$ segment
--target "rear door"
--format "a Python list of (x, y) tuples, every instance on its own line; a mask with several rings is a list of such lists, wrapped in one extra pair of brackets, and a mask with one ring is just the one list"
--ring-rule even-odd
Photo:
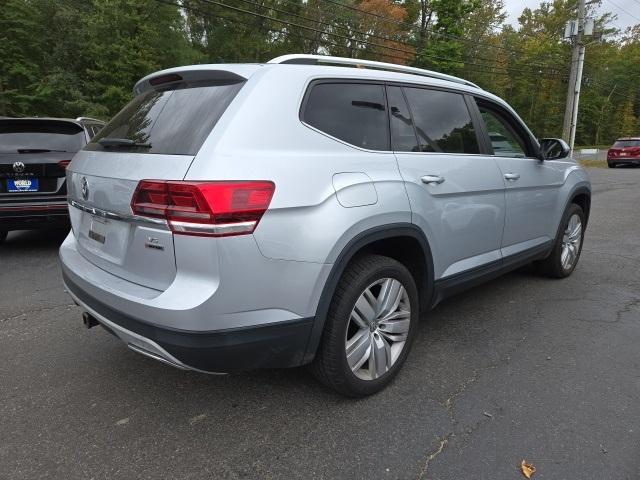
[(130, 204), (137, 185), (141, 179), (172, 180), (183, 179), (196, 153), (230, 103), (245, 82), (241, 77), (219, 81), (215, 76), (216, 72), (191, 72), (198, 80), (190, 82), (186, 74), (167, 76), (168, 83), (161, 82), (139, 94), (99, 132), (85, 148), (74, 159), (69, 172), (69, 198), (72, 226), (81, 254), (97, 266), (122, 278), (142, 285), (161, 290), (167, 288), (175, 276), (176, 272), (173, 236), (163, 220), (133, 217)]
[(404, 180), (411, 205), (413, 222), (424, 230), (432, 245), (436, 279), (451, 276), (488, 263), (500, 260), (500, 245), (505, 213), (504, 188), (500, 172), (493, 158), (480, 153), (480, 144), (468, 105), (469, 100), (463, 94), (449, 91), (414, 87), (387, 86), (394, 151)]
[(560, 187), (563, 185), (565, 168), (561, 164), (567, 161), (543, 161), (538, 158), (534, 140), (518, 119), (502, 106), (485, 99), (477, 99), (483, 129), (488, 138), (488, 143), (502, 175), (506, 194), (506, 215), (502, 247), (502, 253), (505, 258), (509, 256), (547, 245), (555, 237), (557, 220), (550, 213), (556, 211)]

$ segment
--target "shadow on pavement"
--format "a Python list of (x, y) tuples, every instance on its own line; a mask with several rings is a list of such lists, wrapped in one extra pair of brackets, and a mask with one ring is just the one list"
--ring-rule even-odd
[(35, 250), (43, 252), (57, 250), (69, 232), (69, 228), (57, 228), (55, 229), (29, 230), (13, 231), (9, 232), (6, 241), (0, 245), (0, 250), (5, 252), (10, 251), (14, 252), (25, 251), (31, 251)]

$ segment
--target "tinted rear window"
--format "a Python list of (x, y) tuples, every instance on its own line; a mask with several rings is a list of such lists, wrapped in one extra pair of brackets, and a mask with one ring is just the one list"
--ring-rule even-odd
[(11, 120), (0, 120), (0, 151), (8, 153), (15, 153), (20, 151), (39, 150), (50, 150), (70, 152), (76, 152), (82, 148), (86, 141), (84, 131), (81, 127), (73, 123), (62, 121), (9, 119)]
[(321, 83), (313, 86), (308, 96), (303, 114), (303, 120), (308, 124), (330, 135), (355, 146), (371, 150), (389, 150), (389, 132), (384, 91), (383, 85), (348, 83)]
[[(199, 86), (170, 90), (152, 90), (137, 96), (116, 115), (92, 140), (85, 148), (86, 150), (123, 151), (135, 151), (141, 153), (195, 155), (215, 125), (244, 83), (240, 82), (232, 84)], [(131, 140), (140, 144), (150, 144), (151, 148), (143, 148), (132, 146), (123, 146), (104, 148), (97, 142), (103, 138), (114, 138)]]
[(420, 151), (427, 152), (462, 153), (479, 154), (479, 145), (470, 114), (462, 95), (450, 92), (416, 88), (404, 88), (406, 96), (413, 117), (418, 137)]
[(614, 143), (614, 144), (612, 148), (619, 148), (636, 147), (640, 147), (640, 140), (619, 140)]

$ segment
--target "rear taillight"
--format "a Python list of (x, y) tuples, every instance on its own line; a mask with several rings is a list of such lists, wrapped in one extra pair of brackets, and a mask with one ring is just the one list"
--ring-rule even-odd
[(59, 169), (66, 170), (71, 161), (72, 160), (62, 160), (58, 162)]
[(269, 205), (275, 189), (274, 183), (270, 181), (214, 181), (208, 182), (184, 181), (142, 180), (138, 185), (131, 201), (131, 207), (134, 215), (166, 219), (172, 231), (177, 234), (208, 236), (224, 236), (248, 234), (253, 232)]

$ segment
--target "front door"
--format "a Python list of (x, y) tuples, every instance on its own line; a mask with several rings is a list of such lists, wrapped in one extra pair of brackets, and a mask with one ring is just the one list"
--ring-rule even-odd
[(502, 246), (502, 253), (505, 258), (528, 250), (550, 245), (555, 236), (557, 225), (553, 213), (557, 208), (559, 189), (563, 185), (564, 169), (558, 168), (553, 162), (543, 161), (537, 158), (533, 140), (519, 120), (504, 108), (483, 99), (477, 101), (495, 159), (502, 175), (506, 194), (506, 215)]

